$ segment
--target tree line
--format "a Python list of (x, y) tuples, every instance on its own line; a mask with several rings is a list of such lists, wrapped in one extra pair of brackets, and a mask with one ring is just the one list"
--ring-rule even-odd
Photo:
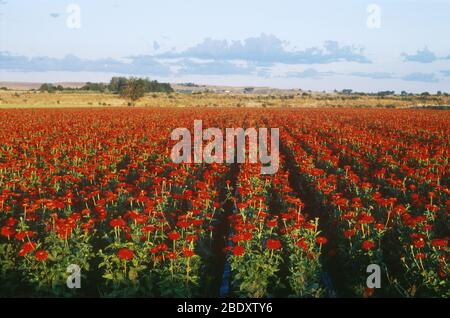
[(40, 86), (39, 91), (51, 92), (62, 91), (84, 91), (105, 92), (109, 92), (121, 95), (123, 97), (128, 98), (134, 101), (144, 96), (145, 93), (156, 92), (161, 92), (170, 93), (174, 91), (169, 83), (161, 83), (155, 80), (149, 80), (148, 78), (124, 77), (112, 77), (109, 83), (102, 83), (88, 82), (80, 88), (65, 88), (60, 85), (56, 85), (45, 83)]
[[(371, 96), (377, 96), (379, 97), (394, 96), (398, 95), (403, 97), (410, 96), (419, 96), (424, 97), (431, 96), (434, 95), (428, 92), (424, 92), (416, 94), (412, 93), (409, 93), (405, 91), (401, 91), (399, 95), (394, 91), (386, 90), (388, 91), (382, 91), (370, 93), (360, 92), (353, 91), (352, 89), (344, 89), (341, 91), (334, 90), (334, 92), (339, 94), (346, 95), (350, 95)], [(448, 97), (449, 95), (448, 93), (440, 91), (436, 91), (436, 96), (443, 96)]]

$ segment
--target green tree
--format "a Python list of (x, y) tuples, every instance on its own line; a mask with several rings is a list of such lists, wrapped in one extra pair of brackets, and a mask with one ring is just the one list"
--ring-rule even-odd
[(104, 92), (106, 89), (105, 84), (101, 83), (95, 83), (87, 82), (84, 86), (80, 88), (80, 90), (93, 91)]
[(44, 92), (48, 92), (50, 93), (55, 92), (56, 88), (53, 84), (45, 83), (40, 86), (39, 91)]
[(144, 95), (146, 91), (146, 83), (144, 79), (137, 78), (133, 78), (133, 77), (128, 79), (125, 87), (121, 93), (121, 96), (131, 99), (133, 101), (135, 101), (144, 96)]
[(127, 80), (128, 81), (126, 77), (112, 77), (108, 86), (108, 89), (112, 92), (121, 94), (125, 88), (127, 84)]

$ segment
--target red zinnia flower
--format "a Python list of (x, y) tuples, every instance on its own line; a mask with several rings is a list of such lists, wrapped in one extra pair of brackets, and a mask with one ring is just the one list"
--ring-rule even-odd
[(22, 232), (18, 232), (15, 234), (15, 238), (20, 241), (23, 241), (26, 237), (30, 237), (28, 238), (35, 236), (35, 232), (31, 231), (20, 231)]
[(230, 239), (232, 242), (236, 243), (242, 241), (244, 240), (242, 239), (244, 239), (242, 234), (235, 234), (237, 235), (233, 235)]
[(414, 240), (413, 243), (414, 247), (417, 248), (423, 248), (425, 245), (425, 241), (422, 239), (416, 239), (418, 240)]
[(198, 240), (198, 236), (196, 235), (190, 234), (192, 235), (187, 235), (186, 237), (186, 241), (191, 242), (197, 241)]
[(190, 224), (189, 222), (184, 220), (181, 220), (177, 222), (177, 226), (180, 228), (187, 228), (191, 225)]
[(416, 259), (424, 259), (426, 256), (426, 254), (422, 253), (417, 253), (415, 256)]
[(127, 260), (132, 260), (134, 256), (134, 252), (131, 250), (127, 248), (123, 248), (118, 251), (117, 256), (122, 260), (129, 261)]
[(326, 237), (321, 236), (319, 236), (317, 237), (316, 238), (317, 245), (318, 244), (320, 245), (327, 244), (328, 241)]
[(180, 238), (180, 234), (178, 232), (174, 231), (168, 234), (168, 238), (171, 240), (178, 240)]
[(362, 224), (369, 224), (374, 222), (375, 220), (375, 218), (371, 215), (369, 215), (364, 213), (360, 215), (359, 219), (359, 223)]
[(177, 258), (177, 254), (174, 252), (168, 252), (167, 254), (167, 258), (170, 259), (175, 259)]
[(13, 227), (17, 222), (17, 220), (15, 218), (11, 217), (9, 217), (6, 222), (6, 225), (10, 227)]
[(126, 222), (123, 219), (119, 218), (115, 218), (117, 219), (112, 219), (109, 224), (110, 224), (110, 226), (115, 228), (117, 227), (122, 228), (126, 226)]
[(168, 246), (166, 244), (162, 243), (157, 246), (158, 250), (163, 252), (167, 250), (168, 248)]
[[(245, 203), (237, 203), (236, 205), (238, 209), (245, 209), (247, 206), (247, 204)], [(241, 189), (240, 187), (239, 189)]]
[(344, 236), (347, 238), (349, 238), (355, 235), (356, 231), (354, 230), (348, 230), (344, 231)]
[(183, 248), (183, 250), (182, 251), (184, 256), (188, 258), (191, 257), (195, 255), (195, 252), (194, 251), (187, 248)]
[(301, 239), (295, 243), (295, 245), (301, 248), (306, 252), (307, 251), (309, 247), (307, 242), (303, 238)]
[(34, 250), (36, 248), (36, 244), (32, 242), (28, 242), (24, 244), (23, 244), (20, 251), (19, 252), (19, 256), (23, 256), (22, 257)]
[(3, 226), (1, 229), (1, 235), (8, 238), (13, 235), (15, 234), (15, 230), (11, 227), (7, 226)]
[(273, 250), (277, 250), (281, 248), (281, 242), (277, 239), (268, 239), (266, 242), (266, 247), (269, 249)]
[(153, 231), (157, 228), (153, 225), (147, 225), (141, 228), (141, 229), (143, 233), (148, 233)]
[(369, 240), (365, 240), (362, 244), (362, 248), (366, 251), (368, 251), (374, 248), (375, 247), (375, 243), (373, 241)]
[(47, 260), (48, 258), (48, 252), (45, 250), (38, 250), (37, 252), (36, 250), (35, 256), (36, 260), (41, 261), (39, 262), (43, 262)]
[(366, 287), (363, 294), (363, 297), (367, 298), (368, 297), (372, 297), (374, 293), (375, 289), (374, 288), (370, 288)]
[(244, 232), (242, 235), (243, 241), (249, 241), (251, 240), (253, 236), (251, 232)]
[(442, 248), (447, 247), (448, 243), (448, 240), (446, 239), (433, 239), (431, 243), (432, 245), (433, 246), (438, 248)]
[(233, 251), (233, 255), (237, 256), (241, 256), (243, 255), (245, 251), (245, 247), (238, 245), (237, 245), (233, 248), (232, 253)]

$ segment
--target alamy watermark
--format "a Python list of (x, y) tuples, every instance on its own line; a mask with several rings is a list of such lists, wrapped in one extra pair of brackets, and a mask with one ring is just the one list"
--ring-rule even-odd
[[(194, 120), (194, 134), (193, 139), (189, 128), (177, 128), (172, 131), (171, 136), (171, 140), (179, 140), (179, 142), (173, 146), (171, 153), (171, 158), (174, 163), (243, 163), (247, 162), (252, 163), (261, 163), (261, 174), (274, 174), (278, 171), (279, 165), (279, 128), (270, 128), (270, 154), (269, 151), (269, 139), (268, 128), (248, 128), (244, 130), (243, 128), (225, 128), (225, 144), (223, 131), (218, 128), (208, 128), (203, 131), (202, 124), (202, 120)], [(205, 147), (203, 147), (203, 141), (208, 141)], [(248, 161), (246, 161), (246, 155), (248, 150)], [(246, 142), (248, 138), (248, 149), (246, 147)], [(224, 161), (224, 152), (226, 158)]]
[(371, 274), (367, 277), (366, 282), (366, 286), (373, 289), (374, 288), (378, 289), (381, 288), (381, 269), (379, 265), (375, 264), (371, 264), (367, 266), (366, 272)]
[(66, 26), (70, 29), (80, 29), (81, 27), (81, 9), (79, 5), (77, 4), (69, 4), (66, 8), (66, 12), (68, 15), (66, 21)]
[(78, 265), (74, 264), (70, 264), (67, 268), (66, 272), (70, 274), (67, 278), (66, 283), (67, 287), (70, 289), (77, 289), (81, 288), (81, 269)]
[(379, 5), (375, 4), (371, 4), (369, 5), (368, 5), (366, 10), (369, 15), (368, 15), (366, 23), (368, 28), (371, 29), (380, 29), (381, 27), (381, 8)]

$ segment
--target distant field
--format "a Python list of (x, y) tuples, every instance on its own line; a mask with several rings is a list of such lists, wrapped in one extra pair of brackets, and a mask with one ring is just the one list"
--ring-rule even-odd
[[(205, 93), (193, 94), (173, 93), (169, 94), (163, 93), (150, 93), (131, 105), (136, 106), (159, 107), (280, 107), (382, 107), (395, 108), (423, 106), (450, 105), (450, 97), (444, 96), (429, 96), (425, 97), (417, 96), (390, 96), (384, 97), (317, 93), (307, 94), (302, 93), (286, 95), (280, 94), (227, 94)], [(49, 93), (33, 91), (10, 91), (0, 91), (0, 108), (55, 107), (111, 107), (130, 106), (130, 101), (115, 94), (90, 92), (63, 92)]]

